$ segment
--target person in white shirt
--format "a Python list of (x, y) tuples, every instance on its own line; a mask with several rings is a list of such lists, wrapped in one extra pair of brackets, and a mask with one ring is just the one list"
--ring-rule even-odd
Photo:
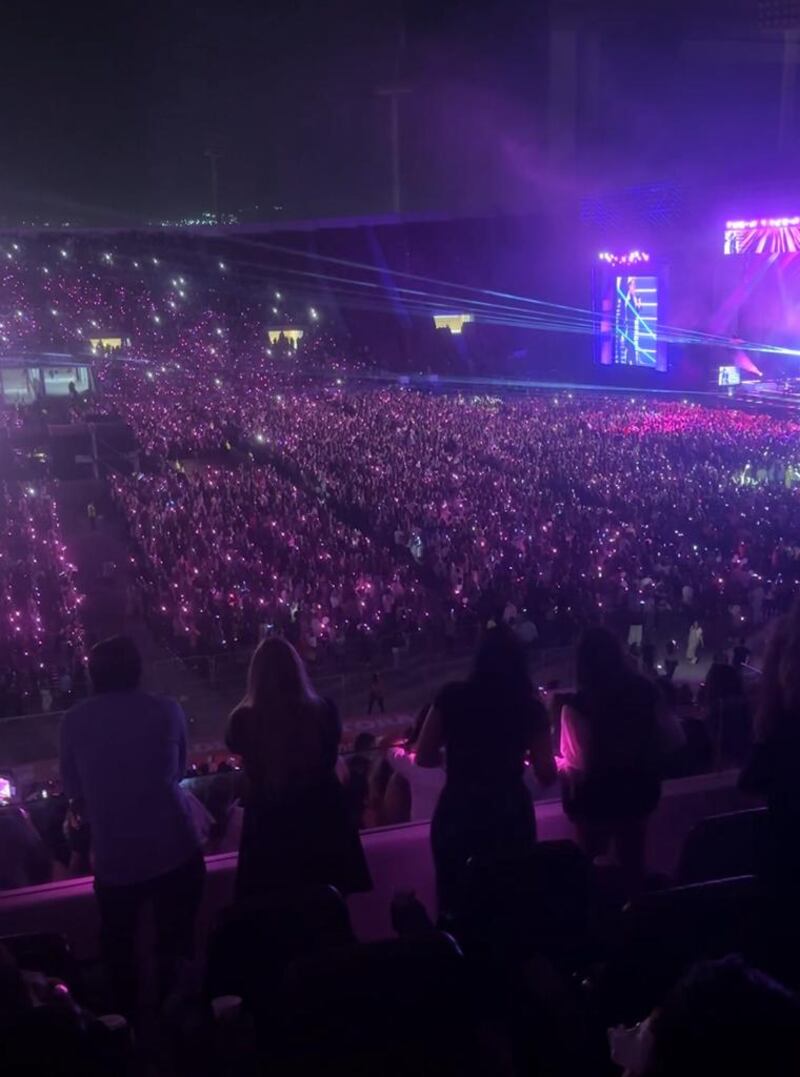
[(205, 864), (190, 804), (180, 785), (186, 770), (186, 719), (176, 701), (143, 693), (139, 688), (142, 672), (141, 657), (132, 639), (116, 637), (98, 643), (90, 653), (89, 670), (94, 695), (72, 708), (62, 720), (60, 760), (63, 786), (76, 814), (90, 824), (94, 858), (95, 890), (100, 913), (102, 949), (119, 1013), (132, 1014), (137, 1001), (137, 928), (144, 905), (153, 905), (161, 995), (172, 989), (179, 967), (194, 956), (194, 923), (204, 888)]
[(696, 619), (692, 624), (689, 631), (687, 647), (687, 660), (692, 664), (697, 664), (698, 660), (698, 651), (702, 648), (704, 641), (703, 629)]

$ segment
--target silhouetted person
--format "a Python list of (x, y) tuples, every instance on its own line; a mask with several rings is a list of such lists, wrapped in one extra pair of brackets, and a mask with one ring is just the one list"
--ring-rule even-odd
[(666, 645), (665, 650), (665, 658), (664, 665), (666, 680), (672, 681), (679, 664), (679, 661), (676, 642), (673, 640), (669, 640)]
[(741, 669), (747, 662), (750, 656), (751, 652), (747, 645), (745, 637), (741, 637), (737, 644), (734, 646), (732, 654), (732, 664), (735, 669)]
[(796, 895), (800, 890), (800, 600), (796, 600), (790, 613), (775, 622), (767, 647), (762, 672), (760, 702), (755, 724), (755, 744), (751, 757), (740, 778), (740, 786), (746, 791), (766, 796), (768, 805), (768, 838), (764, 851), (764, 870), (775, 887)]
[(557, 779), (546, 712), (532, 686), (521, 647), (509, 629), (501, 626), (489, 630), (475, 657), (472, 673), (466, 682), (449, 684), (441, 691), (425, 721), (417, 746), (416, 765), (423, 767), (439, 767), (446, 753), (446, 782), (432, 819), (431, 832), (440, 913), (450, 914), (457, 911), (469, 858), (503, 858), (525, 854), (536, 842), (536, 824), (531, 796), (523, 781), (525, 764), (529, 759), (540, 782), (547, 786)]
[(564, 766), (563, 802), (566, 814), (575, 824), (579, 843), (590, 858), (607, 852), (613, 843), (618, 861), (633, 889), (641, 883), (644, 874), (647, 821), (660, 800), (662, 756), (684, 743), (678, 727), (661, 710), (657, 686), (630, 668), (619, 641), (604, 628), (592, 628), (582, 635), (577, 654), (577, 693), (561, 710), (561, 754)]
[(371, 881), (356, 826), (352, 822), (345, 793), (336, 773), (341, 726), (335, 705), (315, 694), (297, 651), (282, 638), (267, 638), (258, 645), (251, 662), (246, 696), (229, 717), (226, 739), (229, 749), (242, 757), (247, 783), (236, 887), (237, 897), (248, 897), (276, 889), (315, 884), (331, 884), (344, 894), (371, 889)]
[(382, 677), (379, 672), (375, 672), (371, 675), (367, 714), (371, 715), (373, 707), (377, 707), (381, 714), (385, 713), (385, 697)]
[(102, 950), (120, 1012), (133, 1012), (137, 997), (136, 940), (139, 917), (145, 903), (153, 903), (161, 995), (165, 995), (173, 985), (179, 962), (191, 960), (194, 950), (194, 925), (203, 890), (205, 865), (189, 805), (179, 785), (186, 770), (186, 722), (179, 704), (141, 691), (142, 660), (133, 640), (118, 636), (98, 643), (90, 653), (89, 673), (94, 695), (73, 707), (63, 718), (61, 730), (61, 765), (63, 785), (77, 816), (87, 818), (92, 834), (96, 894), (100, 913)]

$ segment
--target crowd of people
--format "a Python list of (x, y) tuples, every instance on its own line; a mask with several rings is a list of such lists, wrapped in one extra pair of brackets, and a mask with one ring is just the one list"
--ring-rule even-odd
[(45, 489), (3, 481), (0, 485), (0, 590), (4, 607), (0, 619), (0, 716), (46, 712), (64, 707), (85, 688), (84, 664), (85, 647), (80, 615), (81, 596), (76, 587), (75, 568), (70, 562), (64, 545), (55, 500)]
[[(430, 817), (437, 908), (401, 895), (392, 910), (400, 949), (350, 1000), (374, 993), (402, 1010), (402, 1037), (425, 1048), (451, 1026), (463, 1047), (478, 1028), (480, 1072), (528, 1073), (531, 1057), (555, 1075), (608, 1071), (612, 1059), (593, 1033), (631, 1017), (644, 1025), (612, 1036), (614, 1062), (640, 1077), (794, 1071), (800, 1059), (800, 1003), (791, 991), (733, 959), (700, 967), (654, 998), (640, 987), (635, 1014), (619, 1004), (607, 971), (622, 963), (623, 905), (670, 886), (648, 872), (648, 830), (673, 758), (686, 748), (687, 725), (675, 722), (673, 677), (681, 657), (693, 664), (710, 646), (733, 644), (732, 663), (716, 657), (706, 680), (706, 722), (723, 750), (734, 718), (750, 755), (740, 785), (767, 802), (766, 840), (758, 851), (759, 957), (800, 989), (800, 950), (793, 925), (798, 869), (793, 844), (799, 820), (800, 606), (787, 613), (800, 577), (797, 421), (684, 402), (551, 392), (507, 397), (309, 384), (263, 364), (263, 323), (244, 315), (235, 333), (211, 288), (195, 301), (189, 279), (129, 256), (122, 286), (115, 253), (54, 248), (32, 260), (13, 244), (0, 253), (0, 349), (90, 337), (124, 325), (133, 343), (98, 367), (102, 407), (129, 422), (140, 446), (140, 468), (108, 480), (130, 542), (134, 610), (181, 655), (255, 648), (244, 696), (227, 721), (226, 746), (242, 763), (236, 901), (211, 934), (204, 991), (193, 998), (195, 1033), (216, 994), (242, 995), (241, 1039), (278, 1073), (321, 1013), (293, 994), (318, 961), (334, 961), (335, 977), (313, 982), (341, 1046), (343, 1019), (330, 990), (349, 976), (370, 979), (369, 946), (355, 947), (342, 898), (372, 889), (371, 865), (360, 840), (367, 767), (340, 759), (341, 722), (334, 702), (318, 697), (307, 668), (324, 656), (365, 661), (390, 648), (481, 640), (467, 678), (441, 687), (403, 744), (389, 750), (374, 819)], [(93, 694), (70, 709), (60, 729), (66, 853), (95, 878), (107, 1004), (136, 1025), (142, 1017), (137, 935), (144, 906), (153, 907), (157, 1006), (188, 998), (205, 877), (203, 818), (187, 790), (187, 729), (179, 704), (141, 691), (142, 660), (130, 640), (115, 637), (94, 647), (87, 663)], [(67, 706), (85, 693), (80, 602), (52, 496), (38, 487), (0, 485), (0, 581), (6, 609), (0, 621), (0, 714)], [(32, 1019), (87, 1049), (83, 1072), (97, 1059), (96, 1022), (52, 985), (26, 979), (24, 961), (0, 946), (0, 1036), (30, 1061)], [(15, 805), (1, 809), (4, 888), (52, 877), (41, 843)], [(525, 659), (534, 647), (578, 640), (574, 690), (540, 698)], [(449, 1019), (452, 998), (412, 947), (451, 947), (461, 986), (477, 992), (479, 1020)], [(754, 732), (740, 690), (749, 637), (775, 616)], [(531, 790), (558, 789), (574, 843), (539, 843)], [(590, 1004), (573, 989), (600, 970), (608, 975)], [(382, 679), (372, 676), (368, 708), (385, 708)], [(347, 967), (337, 965), (343, 942), (353, 947)], [(316, 900), (325, 906), (322, 926), (308, 910)], [(357, 1012), (363, 1037), (377, 1025)], [(299, 924), (282, 931), (289, 904)], [(247, 965), (250, 949), (269, 971)], [(303, 1032), (288, 1046), (293, 1019)], [(245, 945), (228, 947), (240, 927)]]
[(125, 247), (103, 246), (91, 239), (30, 237), (16, 241), (5, 240), (0, 247), (0, 353), (18, 354), (26, 349), (41, 351), (91, 349), (99, 356), (122, 352), (130, 358), (158, 355), (162, 359), (198, 358), (210, 348), (223, 349), (216, 329), (225, 323), (226, 297), (220, 287), (228, 268), (223, 263), (209, 261), (193, 278), (177, 267), (180, 259), (168, 259), (135, 243)]
[[(401, 387), (370, 389), (307, 384), (271, 361), (265, 331), (266, 313), (245, 299), (234, 303), (223, 286), (231, 267), (211, 259), (193, 279), (157, 254), (48, 240), (0, 249), (4, 301), (0, 349), (96, 340), (98, 408), (121, 416), (135, 431), (144, 478), (116, 481), (120, 507), (133, 522), (142, 510), (154, 532), (164, 527), (171, 539), (157, 552), (134, 521), (133, 555), (140, 572), (139, 604), (157, 615), (160, 629), (181, 654), (250, 645), (271, 625), (290, 631), (305, 657), (345, 651), (360, 656), (425, 641), (474, 640), (478, 626), (499, 619), (515, 622), (523, 640), (548, 644), (568, 643), (586, 623), (609, 623), (645, 651), (670, 644), (696, 657), (699, 628), (707, 648), (728, 635), (750, 631), (786, 604), (800, 561), (796, 532), (794, 421), (686, 403), (548, 393), (507, 398), (424, 392)], [(197, 484), (218, 485), (206, 511), (209, 530), (194, 550), (213, 536), (215, 514), (251, 493), (275, 523), (272, 533), (250, 527), (246, 550), (191, 554)], [(348, 364), (342, 339), (319, 328), (300, 344), (308, 361), (344, 373)], [(283, 571), (266, 573), (260, 559), (275, 559), (284, 535)], [(209, 598), (197, 600), (198, 580), (209, 583)], [(192, 459), (198, 470), (171, 474)], [(237, 529), (248, 511), (234, 507)], [(101, 342), (120, 338), (123, 352)], [(166, 546), (182, 552), (174, 566)]]
[[(726, 1059), (726, 1072), (750, 1076), (765, 1059), (776, 1073), (800, 1050), (800, 1003), (790, 989), (729, 956), (680, 975), (687, 957), (719, 957), (724, 938), (746, 939), (751, 953), (798, 988), (800, 943), (793, 925), (798, 872), (792, 847), (798, 815), (796, 707), (800, 603), (775, 623), (767, 652), (753, 752), (740, 784), (768, 801), (766, 829), (749, 889), (739, 900), (761, 902), (755, 918), (736, 916), (698, 941), (695, 921), (675, 918), (688, 899), (682, 890), (647, 919), (648, 892), (670, 898), (669, 880), (647, 875), (648, 823), (660, 800), (663, 763), (681, 739), (654, 682), (634, 669), (620, 641), (604, 627), (587, 630), (578, 650), (576, 691), (563, 697), (555, 724), (531, 682), (520, 645), (507, 625), (488, 628), (466, 680), (444, 686), (417, 725), (413, 766), (425, 771), (447, 765), (430, 832), (439, 906), (434, 915), (411, 895), (398, 895), (391, 911), (397, 939), (379, 944), (355, 944), (341, 897), (371, 890), (371, 874), (339, 775), (340, 722), (334, 703), (319, 697), (296, 650), (284, 638), (265, 639), (255, 651), (242, 701), (228, 718), (227, 744), (243, 765), (243, 817), (234, 905), (220, 916), (209, 942), (204, 997), (186, 971), (196, 960), (193, 928), (204, 890), (203, 837), (184, 785), (187, 751), (185, 720), (177, 703), (141, 691), (141, 660), (132, 641), (120, 637), (95, 645), (88, 660), (93, 695), (70, 711), (62, 725), (61, 762), (72, 827), (89, 831), (108, 988), (96, 997), (140, 1027), (141, 970), (135, 942), (143, 907), (153, 905), (159, 996), (168, 1025), (178, 997), (194, 1011), (191, 1036), (210, 1018), (209, 996), (240, 993), (227, 1034), (266, 1065), (300, 1064), (289, 1028), (309, 1013), (292, 988), (320, 962), (349, 953), (346, 964), (335, 964), (336, 983), (399, 1003), (408, 975), (424, 978), (450, 1012), (436, 953), (456, 938), (465, 994), (484, 1033), (474, 1045), (476, 1073), (528, 1073), (533, 1058), (559, 1076), (606, 1071), (611, 1062), (641, 1076), (706, 1073), (711, 1060)], [(0, 999), (0, 1035), (21, 1049), (31, 1006), (42, 1008), (37, 1019), (63, 1036), (65, 996), (42, 980), (34, 1003), (7, 990)], [(537, 842), (536, 820), (524, 775), (530, 767), (542, 786), (553, 786), (560, 771), (563, 808), (575, 827), (575, 842)], [(67, 1045), (105, 1058), (110, 1044), (85, 1037), (110, 1027), (75, 1005), (69, 1011), (83, 1033)], [(453, 1051), (439, 1021), (415, 1031), (426, 1047)], [(331, 1066), (352, 1065), (354, 1045), (325, 1046)], [(4, 969), (30, 984), (12, 951), (0, 951)], [(568, 986), (578, 974), (591, 980), (592, 991), (574, 998)], [(467, 1015), (457, 1007), (452, 1030), (469, 1039)], [(533, 1016), (543, 1007), (553, 1022), (544, 1030)], [(379, 965), (370, 965), (371, 946), (384, 947)], [(540, 919), (556, 900), (557, 924)], [(700, 903), (714, 916), (711, 888)], [(601, 1031), (613, 1023), (609, 1055)], [(676, 953), (664, 956), (665, 931)], [(411, 1063), (401, 1052), (398, 1073)]]
[[(232, 375), (222, 378), (167, 370), (148, 380), (142, 371), (127, 371), (123, 392), (116, 385), (111, 395), (140, 437), (151, 473), (115, 481), (116, 496), (132, 526), (135, 551), (149, 599), (156, 593), (172, 638), (182, 650), (204, 651), (255, 643), (261, 625), (291, 629), (305, 657), (336, 648), (340, 631), (369, 634), (387, 650), (415, 639), (474, 640), (477, 626), (499, 619), (515, 624), (523, 640), (547, 645), (569, 643), (586, 623), (607, 623), (643, 650), (676, 641), (681, 657), (696, 658), (702, 639), (707, 648), (757, 628), (786, 606), (800, 568), (797, 497), (792, 483), (797, 422), (687, 403), (546, 394), (508, 399), (429, 393), (402, 388), (358, 389), (306, 387), (255, 371), (247, 388)], [(196, 612), (197, 579), (207, 584), (217, 608)], [(213, 551), (204, 552), (213, 531), (224, 537), (226, 525), (214, 516), (226, 515), (229, 537)], [(142, 533), (167, 536), (160, 551)], [(231, 547), (231, 535), (247, 535), (241, 549)], [(203, 532), (194, 543), (196, 504)], [(748, 467), (759, 480), (741, 481)]]
[(146, 611), (156, 630), (163, 629), (184, 653), (208, 653), (245, 646), (264, 636), (282, 634), (301, 642), (312, 660), (318, 648), (335, 654), (370, 653), (369, 635), (386, 623), (398, 631), (413, 618), (425, 617), (422, 589), (410, 564), (336, 517), (329, 507), (286, 479), (267, 463), (233, 468), (211, 466), (113, 479), (113, 498), (127, 521), (137, 551)]

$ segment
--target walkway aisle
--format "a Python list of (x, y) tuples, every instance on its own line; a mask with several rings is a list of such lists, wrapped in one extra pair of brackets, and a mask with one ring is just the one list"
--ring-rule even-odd
[[(126, 608), (126, 595), (129, 578), (129, 562), (126, 539), (121, 525), (114, 515), (108, 500), (105, 482), (97, 480), (59, 482), (56, 488), (56, 498), (67, 552), (78, 570), (78, 588), (85, 597), (82, 609), (82, 617), (89, 647), (98, 640), (112, 635), (125, 633), (133, 637), (140, 648), (146, 664), (163, 657), (163, 653), (140, 617), (130, 617)], [(95, 505), (97, 513), (96, 529), (92, 529), (86, 509), (90, 502)]]
[[(212, 743), (221, 741), (225, 715), (205, 682), (159, 643), (140, 614), (129, 609), (128, 587), (131, 577), (127, 537), (121, 520), (114, 510), (103, 481), (84, 480), (59, 483), (56, 494), (64, 539), (69, 554), (78, 571), (78, 588), (85, 597), (82, 613), (88, 644), (115, 634), (127, 634), (136, 641), (145, 663), (145, 688), (170, 695), (180, 701), (190, 721), (190, 739), (195, 742)], [(93, 502), (97, 510), (97, 525), (93, 530), (87, 513), (88, 502)]]

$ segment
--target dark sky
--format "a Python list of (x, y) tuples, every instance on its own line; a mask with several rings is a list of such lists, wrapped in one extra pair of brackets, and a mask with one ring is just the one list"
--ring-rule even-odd
[[(479, 140), (487, 106), (507, 107), (494, 99), (497, 71), (507, 85), (515, 71), (538, 80), (529, 63), (535, 52), (536, 3), (508, 4), (506, 15), (474, 0), (387, 0), (276, 0), (272, 3), (253, 0), (170, 0), (67, 5), (30, 0), (5, 16), (0, 46), (0, 91), (3, 147), (0, 192), (6, 212), (21, 209), (65, 215), (174, 215), (209, 208), (207, 148), (219, 152), (222, 208), (260, 207), (265, 216), (278, 204), (289, 217), (383, 211), (389, 208), (388, 105), (374, 90), (394, 78), (402, 26), (407, 46), (401, 57), (402, 77), (416, 92), (403, 103), (406, 201), (420, 208), (459, 200), (440, 164), (448, 148)], [(505, 31), (523, 24), (526, 38), (509, 49)]]
[[(727, 168), (751, 159), (764, 169), (776, 127), (778, 74), (775, 43), (761, 40), (752, 27), (757, 0), (696, 0), (692, 5), (663, 0), (356, 0), (149, 0), (65, 4), (29, 0), (8, 6), (0, 24), (0, 218), (49, 217), (107, 224), (190, 215), (211, 207), (207, 149), (219, 153), (221, 208), (255, 217), (297, 218), (386, 212), (390, 207), (388, 105), (374, 91), (397, 74), (412, 91), (402, 102), (403, 208), (463, 212), (516, 208), (581, 182), (640, 182), (719, 164)], [(569, 83), (550, 50), (550, 29), (559, 22), (578, 29), (575, 106), (563, 131), (576, 135), (579, 157), (562, 163), (552, 154), (553, 102)]]

